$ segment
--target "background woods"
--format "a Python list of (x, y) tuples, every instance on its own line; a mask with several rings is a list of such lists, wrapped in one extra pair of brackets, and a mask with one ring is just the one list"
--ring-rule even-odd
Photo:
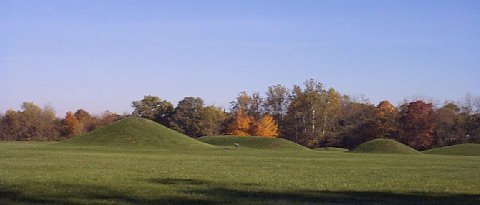
[(194, 138), (203, 136), (227, 134), (231, 135), (248, 136), (280, 137), (312, 148), (328, 146), (352, 148), (364, 142), (377, 138), (385, 138), (394, 139), (419, 150), (442, 146), (471, 142), (480, 143), (480, 97), (475, 98), (469, 95), (459, 102), (446, 102), (441, 106), (422, 100), (407, 101), (397, 106), (386, 100), (374, 105), (367, 100), (356, 100), (350, 96), (344, 95), (332, 88), (327, 88), (320, 82), (310, 79), (300, 85), (294, 85), (290, 88), (283, 85), (275, 85), (268, 87), (263, 95), (258, 92), (249, 93), (245, 91), (238, 94), (228, 111), (220, 107), (205, 104), (201, 97), (186, 97), (175, 105), (156, 96), (146, 96), (142, 99), (132, 102), (133, 113), (121, 115), (107, 111), (98, 115), (93, 115), (83, 109), (66, 113), (63, 118), (58, 118), (52, 106), (47, 105), (42, 108), (31, 102), (22, 103), (20, 110), (9, 110), (0, 115), (0, 140), (64, 140), (93, 130), (129, 116), (143, 117), (157, 122)]

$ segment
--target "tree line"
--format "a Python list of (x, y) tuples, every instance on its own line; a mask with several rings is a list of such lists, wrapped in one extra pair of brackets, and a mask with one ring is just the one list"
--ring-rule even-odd
[(107, 125), (124, 117), (124, 116), (111, 112), (107, 111), (104, 112), (98, 116), (93, 116), (83, 109), (79, 109), (74, 113), (68, 111), (63, 119), (57, 118), (54, 109), (50, 106), (40, 107), (31, 102), (24, 102), (21, 106), (21, 111), (9, 110), (3, 115), (0, 114), (0, 140), (7, 141), (55, 140), (64, 140), (93, 130), (99, 127)]
[(301, 86), (295, 85), (290, 89), (282, 85), (268, 86), (267, 91), (263, 97), (258, 93), (249, 94), (245, 92), (240, 93), (232, 105), (231, 113), (243, 112), (255, 119), (266, 114), (271, 115), (278, 126), (279, 136), (311, 148), (332, 146), (336, 147), (353, 148), (362, 143), (377, 138), (387, 138), (397, 140), (418, 150), (423, 150), (443, 146), (471, 142), (480, 144), (480, 97), (474, 98), (468, 94), (462, 103), (446, 102), (439, 107), (423, 100), (405, 101), (398, 107), (385, 100), (375, 105), (366, 100), (357, 100), (342, 94), (332, 88), (326, 88), (320, 82), (310, 79)]
[(270, 86), (264, 94), (241, 92), (231, 104), (229, 111), (212, 105), (205, 105), (203, 99), (196, 97), (185, 97), (174, 107), (172, 103), (155, 96), (144, 96), (142, 100), (132, 101), (133, 113), (120, 115), (108, 111), (99, 116), (93, 116), (83, 109), (78, 110), (74, 113), (68, 111), (63, 119), (57, 119), (52, 108), (47, 106), (42, 109), (32, 103), (24, 103), (19, 111), (10, 110), (0, 117), (0, 140), (63, 140), (87, 132), (128, 116), (136, 116), (150, 119), (194, 138), (202, 136), (226, 134), (249, 136), (281, 137), (309, 147), (337, 147), (352, 148), (364, 142), (377, 138), (387, 138), (394, 139), (419, 150), (468, 142), (480, 143), (480, 97), (474, 98), (468, 95), (462, 103), (446, 102), (440, 106), (422, 100), (406, 101), (397, 107), (385, 100), (376, 105), (372, 104), (367, 100), (358, 100), (346, 95), (341, 94), (333, 88), (328, 88), (311, 78), (301, 85), (295, 85), (291, 88), (281, 85)]

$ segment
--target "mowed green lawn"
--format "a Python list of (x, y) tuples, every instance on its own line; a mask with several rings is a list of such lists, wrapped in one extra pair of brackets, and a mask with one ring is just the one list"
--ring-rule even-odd
[(1, 142), (0, 147), (0, 204), (323, 204), (357, 204), (480, 204), (480, 157), (451, 156), (423, 154), (415, 155), (387, 154), (369, 154), (288, 150), (275, 150), (215, 148), (195, 151), (155, 150), (154, 148), (85, 146), (46, 142)]

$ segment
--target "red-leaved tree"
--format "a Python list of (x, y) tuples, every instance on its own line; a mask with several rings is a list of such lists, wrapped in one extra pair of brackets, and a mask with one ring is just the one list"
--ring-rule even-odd
[(407, 105), (408, 104), (403, 105), (400, 115), (399, 122), (401, 130), (401, 135), (400, 140), (404, 143), (414, 148), (420, 150), (424, 150), (432, 147), (433, 141), (433, 132), (435, 125), (433, 118), (434, 111), (433, 110), (433, 105), (430, 103), (426, 103), (420, 100), (415, 102), (411, 102)]

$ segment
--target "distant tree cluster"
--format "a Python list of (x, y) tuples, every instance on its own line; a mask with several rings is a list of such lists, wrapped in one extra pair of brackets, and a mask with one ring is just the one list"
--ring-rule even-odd
[(54, 109), (50, 106), (40, 107), (31, 102), (24, 102), (21, 106), (21, 110), (8, 110), (4, 115), (0, 115), (0, 140), (20, 141), (43, 140), (64, 140), (93, 130), (99, 127), (104, 126), (120, 119), (123, 116), (107, 111), (98, 116), (91, 116), (86, 110), (80, 109), (73, 113), (68, 111), (63, 119), (57, 118)]
[[(480, 97), (474, 98), (469, 95), (460, 103), (448, 102), (441, 106), (437, 106), (422, 100), (406, 101), (398, 107), (387, 101), (382, 101), (377, 105), (373, 105), (367, 100), (356, 100), (331, 88), (326, 88), (320, 83), (312, 79), (306, 81), (302, 86), (294, 85), (291, 89), (281, 85), (269, 86), (264, 96), (257, 92), (250, 95), (242, 91), (232, 103), (229, 112), (212, 105), (205, 105), (203, 99), (196, 97), (186, 97), (179, 102), (176, 107), (171, 103), (156, 96), (145, 96), (140, 100), (132, 102), (133, 111), (131, 115), (150, 119), (194, 138), (202, 136), (224, 134), (248, 136), (281, 137), (309, 147), (322, 147), (330, 146), (352, 148), (364, 142), (378, 138), (394, 139), (421, 151), (434, 147), (470, 142), (480, 143)], [(100, 116), (92, 116), (82, 108), (73, 113), (68, 111), (63, 119), (56, 118), (54, 110), (49, 106), (41, 108), (31, 103), (25, 102), (20, 111), (8, 110), (4, 115), (0, 115), (0, 140), (63, 140), (90, 131), (125, 117), (107, 111)]]
[(198, 97), (186, 97), (178, 103), (178, 105), (174, 108), (173, 104), (156, 96), (146, 96), (141, 100), (132, 102), (132, 106), (134, 109), (131, 116), (143, 117), (157, 122), (184, 134), (195, 138), (208, 135), (217, 135), (223, 133), (226, 114), (221, 108), (213, 106), (205, 106), (203, 100)]
[(468, 95), (462, 103), (446, 102), (442, 107), (437, 107), (430, 103), (419, 100), (403, 103), (399, 108), (386, 101), (381, 101), (376, 107), (367, 100), (354, 100), (346, 95), (342, 95), (332, 88), (326, 88), (320, 83), (314, 80), (308, 80), (302, 86), (294, 85), (291, 90), (282, 85), (269, 86), (264, 98), (258, 93), (249, 94), (243, 91), (232, 104), (230, 116), (230, 122), (233, 117), (233, 129), (225, 130), (227, 134), (246, 135), (255, 135), (251, 126), (251, 122), (259, 119), (263, 116), (272, 116), (273, 121), (278, 127), (278, 136), (309, 147), (318, 147), (329, 146), (342, 147), (351, 149), (364, 142), (378, 138), (385, 138), (394, 139), (419, 150), (423, 150), (436, 147), (471, 142), (480, 143), (480, 97), (474, 99)]

